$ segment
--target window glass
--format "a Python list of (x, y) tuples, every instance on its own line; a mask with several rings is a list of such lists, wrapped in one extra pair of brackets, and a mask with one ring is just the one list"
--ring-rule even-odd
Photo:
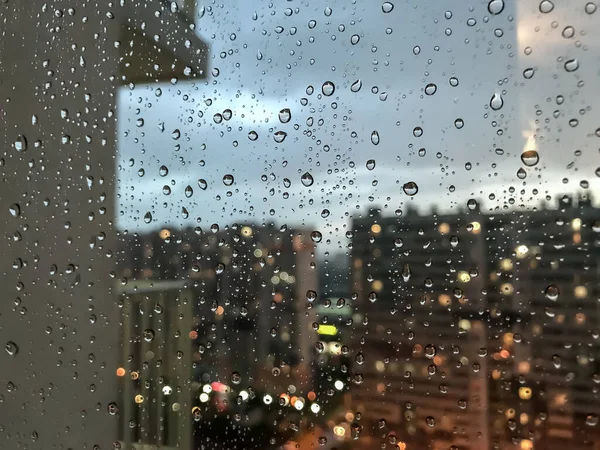
[(600, 449), (600, 365), (600, 278), (599, 137), (600, 16), (597, 1), (519, 0), (436, 1), (294, 0), (213, 2), (204, 0), (31, 1), (1, 0), (2, 40), (0, 47), (0, 94), (3, 144), (1, 161), (3, 224), (0, 318), (0, 448), (175, 449), (512, 449)]

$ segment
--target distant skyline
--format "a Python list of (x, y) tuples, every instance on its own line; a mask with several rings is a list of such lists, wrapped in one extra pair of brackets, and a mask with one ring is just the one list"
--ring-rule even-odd
[[(336, 1), (309, 7), (299, 2), (273, 2), (273, 6), (241, 2), (227, 6), (205, 5), (197, 30), (210, 44), (209, 76), (205, 83), (181, 80), (177, 85), (163, 84), (121, 89), (118, 102), (118, 165), (119, 190), (117, 227), (138, 231), (170, 225), (174, 227), (264, 221), (319, 229), (333, 243), (341, 241), (350, 217), (377, 205), (392, 211), (413, 206), (425, 212), (435, 203), (441, 212), (464, 207), (469, 199), (476, 198), (484, 211), (504, 206), (513, 197), (516, 205), (537, 206), (547, 196), (580, 191), (580, 181), (587, 180), (592, 193), (598, 186), (598, 120), (593, 83), (584, 83), (600, 70), (598, 58), (592, 58), (588, 50), (597, 40), (596, 17), (559, 3), (549, 15), (540, 13), (535, 2), (507, 2), (499, 15), (490, 15), (485, 1), (475, 5), (395, 2), (392, 12), (384, 13), (380, 3)], [(533, 145), (541, 157), (536, 167), (524, 167), (519, 155)], [(418, 185), (419, 192), (411, 197), (403, 193), (402, 184), (412, 181)], [(330, 80), (336, 87), (331, 97), (322, 94), (322, 85)], [(565, 70), (565, 62), (576, 57), (579, 67), (573, 73)], [(489, 106), (493, 96), (501, 95), (503, 106), (496, 111)], [(282, 124), (278, 116), (283, 108), (289, 108), (292, 120)], [(315, 180), (311, 187), (302, 185), (301, 176), (308, 171)], [(214, 115), (229, 110), (232, 117), (215, 124)], [(574, 26), (573, 38), (562, 37), (565, 26)], [(286, 131), (285, 141), (277, 143), (274, 132)], [(363, 88), (354, 93), (350, 86), (360, 78)], [(234, 176), (233, 186), (223, 184), (225, 174)], [(515, 174), (523, 166), (528, 175), (523, 181)], [(435, 83), (435, 94), (426, 95), (425, 86)], [(522, 73), (533, 67), (533, 77), (527, 80)], [(370, 137), (376, 130), (380, 141), (375, 146)], [(168, 176), (158, 174), (162, 165), (168, 167)], [(163, 195), (163, 185), (170, 185), (171, 195)], [(207, 190), (200, 189), (198, 179), (206, 180)], [(259, 137), (253, 142), (247, 134), (253, 130)], [(375, 167), (369, 171), (366, 161), (375, 159)], [(414, 127), (421, 127), (424, 133), (418, 138)], [(459, 79), (456, 88), (449, 83), (452, 77)], [(153, 217), (150, 223), (143, 219), (149, 211)], [(185, 192), (188, 184), (194, 192), (188, 197)], [(458, 130), (456, 119), (462, 119), (464, 126)]]

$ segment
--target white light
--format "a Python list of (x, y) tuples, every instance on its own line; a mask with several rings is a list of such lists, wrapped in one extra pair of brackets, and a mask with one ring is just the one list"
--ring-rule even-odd
[(204, 403), (208, 402), (209, 398), (208, 394), (206, 393), (202, 393), (199, 397), (200, 401), (203, 403)]
[(316, 414), (320, 411), (320, 407), (317, 403), (313, 403), (310, 408), (312, 412)]
[(266, 405), (270, 405), (272, 403), (273, 399), (271, 395), (267, 394), (263, 396), (263, 401)]
[(167, 385), (162, 388), (163, 395), (167, 396), (171, 394), (172, 393), (172, 389), (171, 387)]
[(516, 251), (517, 257), (521, 258), (525, 256), (526, 256), (529, 251), (529, 248), (525, 245), (519, 245), (516, 249)]
[(246, 401), (249, 397), (249, 395), (247, 391), (243, 390), (239, 393), (243, 401)]
[(304, 401), (299, 399), (294, 403), (294, 407), (298, 410), (302, 410), (304, 406)]
[(209, 384), (205, 384), (202, 389), (204, 393), (206, 393), (207, 394), (212, 392), (212, 386)]
[(344, 386), (344, 383), (340, 380), (336, 380), (334, 384), (334, 387), (338, 390), (342, 390)]

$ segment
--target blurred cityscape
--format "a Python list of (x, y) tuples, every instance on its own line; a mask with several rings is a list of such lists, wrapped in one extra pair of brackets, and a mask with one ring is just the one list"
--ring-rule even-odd
[(119, 276), (122, 340), (120, 363), (115, 369), (120, 382), (120, 438), (123, 445), (211, 449), (215, 448), (356, 449), (552, 449), (567, 445), (573, 449), (600, 449), (600, 436), (595, 428), (600, 414), (599, 319), (600, 213), (589, 196), (563, 196), (552, 209), (544, 206), (527, 211), (482, 212), (475, 201), (452, 214), (433, 211), (425, 215), (410, 209), (399, 217), (371, 208), (351, 223), (345, 253), (324, 255), (316, 250), (324, 238), (318, 230), (289, 228), (280, 224), (232, 224), (223, 228), (163, 229), (149, 234), (120, 233)]

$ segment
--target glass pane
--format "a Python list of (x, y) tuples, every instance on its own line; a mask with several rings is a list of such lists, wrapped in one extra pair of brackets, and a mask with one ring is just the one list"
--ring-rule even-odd
[(470, 3), (429, 1), (232, 2), (133, 0), (100, 3), (1, 0), (3, 42), (0, 46), (0, 87), (4, 133), (0, 164), (4, 225), (0, 338), (5, 350), (0, 359), (0, 448), (177, 449), (513, 449), (600, 449), (599, 344), (600, 211), (596, 193), (600, 172), (597, 79), (600, 58), (597, 3), (584, 1), (484, 0)]

